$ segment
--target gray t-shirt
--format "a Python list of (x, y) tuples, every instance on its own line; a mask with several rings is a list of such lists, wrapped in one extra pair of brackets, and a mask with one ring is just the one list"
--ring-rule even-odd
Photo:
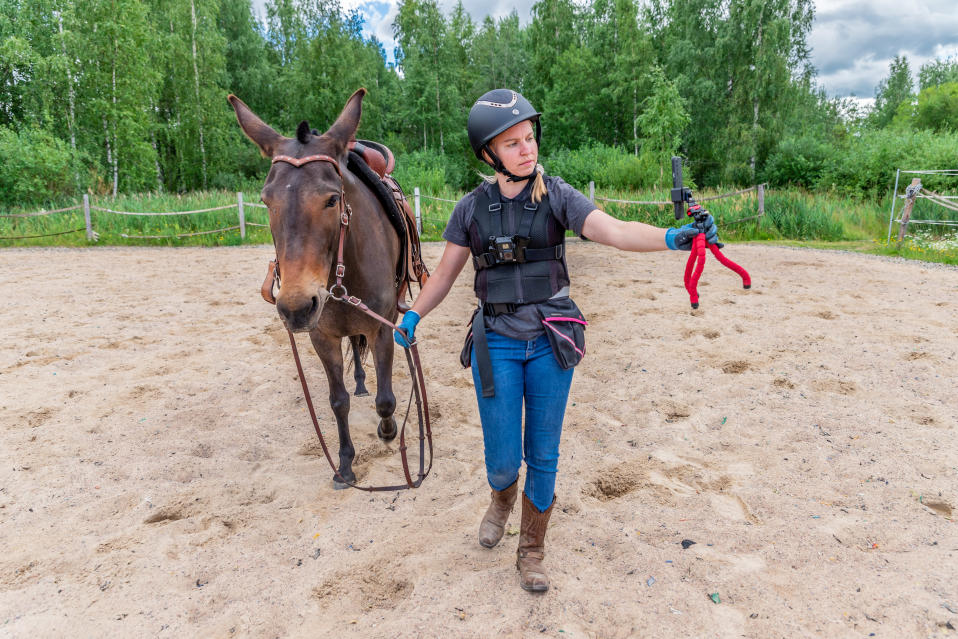
[[(587, 197), (558, 177), (545, 175), (544, 179), (548, 194), (552, 214), (561, 227), (571, 230), (580, 236), (586, 218), (596, 207)], [(515, 313), (486, 317), (486, 325), (488, 329), (507, 337), (522, 340), (532, 340), (544, 333), (535, 304), (523, 304), (518, 307)], [(488, 193), (492, 186), (484, 181), (480, 186), (462, 198), (456, 205), (443, 233), (443, 239), (460, 246), (469, 247), (468, 228), (472, 221), (478, 194)], [(533, 182), (530, 180), (519, 194), (513, 199), (502, 197), (503, 203), (513, 201), (521, 205), (529, 201)]]

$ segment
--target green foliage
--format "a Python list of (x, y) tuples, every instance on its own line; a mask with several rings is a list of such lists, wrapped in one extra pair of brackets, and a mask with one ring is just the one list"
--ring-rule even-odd
[(23, 202), (48, 202), (58, 197), (72, 192), (74, 188), (73, 179), (74, 159), (67, 144), (45, 131), (32, 127), (14, 131), (0, 124), (0, 157), (4, 158), (0, 165), (0, 204), (8, 207)]
[(440, 154), (430, 151), (414, 151), (397, 156), (396, 166), (393, 175), (410, 195), (414, 187), (419, 187), (423, 193), (434, 195), (447, 192), (451, 188), (461, 190), (474, 187), (478, 182), (478, 177), (461, 158)]
[(877, 89), (874, 108), (869, 117), (869, 125), (875, 128), (883, 128), (891, 124), (901, 104), (912, 99), (912, 91), (913, 83), (908, 62), (906, 56), (896, 56), (889, 66), (889, 76), (881, 81)]
[[(538, 0), (526, 26), (516, 13), (475, 23), (461, 2), (444, 11), (438, 0), (402, 0), (393, 27), (398, 44), (395, 68), (388, 64), (381, 43), (366, 35), (362, 16), (336, 0), (268, 0), (266, 25), (255, 21), (249, 0), (31, 0), (0, 0), (0, 120), (5, 139), (46, 148), (40, 177), (49, 181), (48, 193), (36, 188), (37, 173), (23, 172), (23, 186), (6, 187), (27, 205), (64, 193), (182, 192), (207, 188), (234, 188), (261, 181), (269, 165), (240, 131), (224, 97), (233, 91), (277, 131), (290, 136), (301, 119), (323, 132), (333, 121), (349, 95), (362, 85), (368, 89), (359, 136), (385, 142), (401, 157), (397, 171), (406, 186), (439, 192), (474, 188), (477, 170), (489, 171), (471, 156), (464, 125), (473, 100), (488, 89), (506, 86), (521, 90), (543, 113), (542, 161), (549, 171), (584, 189), (591, 179), (609, 189), (643, 189), (668, 183), (668, 156), (676, 152), (688, 158), (689, 179), (703, 185), (791, 184), (864, 198), (887, 194), (896, 166), (928, 168), (954, 166), (958, 59), (936, 60), (920, 68), (920, 94), (913, 96), (907, 59), (897, 57), (877, 92), (876, 110), (866, 121), (845, 102), (829, 100), (812, 79), (807, 40), (813, 13), (812, 0)], [(21, 180), (8, 162), (5, 175)]]
[(946, 83), (953, 82), (958, 82), (958, 57), (953, 56), (946, 59), (936, 59), (923, 65), (920, 69), (919, 74), (919, 91), (935, 86), (939, 86)]
[(558, 176), (578, 189), (587, 189), (589, 181), (614, 189), (643, 189), (652, 186), (659, 174), (659, 166), (655, 162), (653, 156), (647, 154), (637, 157), (614, 147), (596, 143), (574, 150), (560, 149), (549, 154), (541, 160), (548, 174)]
[[(644, 146), (652, 158), (658, 158), (663, 166), (668, 158), (675, 154), (681, 142), (681, 133), (691, 121), (686, 109), (684, 101), (673, 83), (666, 78), (660, 67), (654, 67), (650, 73), (652, 90), (643, 103), (643, 112), (638, 118), (638, 123), (646, 139)], [(666, 178), (664, 171), (659, 174), (659, 184), (664, 186)]]
[(779, 193), (774, 191), (768, 193), (765, 200), (766, 216), (780, 236), (785, 238), (807, 240), (824, 240), (835, 241), (845, 239), (845, 228), (838, 216), (842, 211), (821, 200), (795, 192)]
[(914, 124), (918, 128), (939, 131), (958, 131), (958, 80), (924, 88), (919, 94)]
[(783, 140), (769, 160), (764, 173), (764, 179), (774, 186), (794, 185), (809, 188), (817, 186), (835, 148), (814, 137), (803, 136), (796, 138), (791, 137)]

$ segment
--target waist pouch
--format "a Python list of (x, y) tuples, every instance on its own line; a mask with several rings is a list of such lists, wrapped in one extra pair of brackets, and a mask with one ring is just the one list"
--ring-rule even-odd
[(588, 323), (573, 300), (568, 297), (548, 299), (547, 301), (537, 304), (537, 310), (556, 359), (560, 367), (567, 370), (577, 365), (585, 355), (585, 329)]

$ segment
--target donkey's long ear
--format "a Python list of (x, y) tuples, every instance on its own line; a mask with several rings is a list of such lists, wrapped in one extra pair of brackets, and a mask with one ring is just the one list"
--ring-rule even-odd
[(271, 157), (275, 154), (278, 144), (285, 139), (260, 119), (245, 103), (234, 95), (230, 94), (227, 99), (234, 109), (240, 126), (247, 137), (257, 145), (265, 157)]
[(365, 88), (359, 88), (348, 100), (343, 110), (335, 122), (325, 134), (342, 144), (344, 148), (351, 141), (355, 140), (355, 135), (360, 122), (362, 110), (362, 100), (367, 92)]

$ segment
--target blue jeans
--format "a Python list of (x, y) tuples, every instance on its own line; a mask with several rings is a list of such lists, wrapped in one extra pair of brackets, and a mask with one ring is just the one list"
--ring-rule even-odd
[[(563, 370), (558, 366), (546, 335), (530, 341), (512, 339), (487, 330), (487, 337), (495, 388), (495, 396), (488, 398), (482, 396), (474, 349), (471, 357), (473, 375), (484, 439), (485, 459), (488, 483), (496, 491), (504, 490), (517, 480), (521, 460), (526, 462), (525, 494), (541, 513), (550, 507), (553, 500), (562, 424), (574, 370)], [(525, 425), (523, 437), (523, 403), (525, 410)]]

